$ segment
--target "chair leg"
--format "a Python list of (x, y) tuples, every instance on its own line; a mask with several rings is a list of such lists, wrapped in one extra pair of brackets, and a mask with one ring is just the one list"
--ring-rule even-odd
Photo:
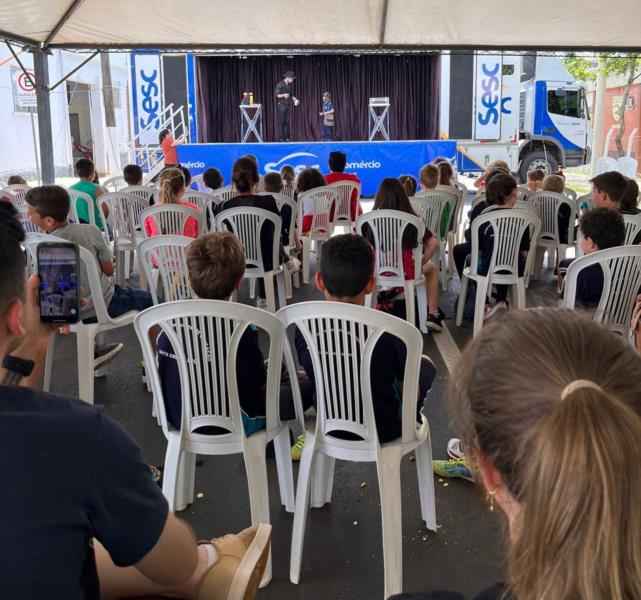
[(428, 334), (428, 330), (426, 325), (427, 317), (427, 289), (424, 281), (415, 286), (416, 291), (418, 306), (418, 310), (419, 328), (423, 334)]
[(98, 326), (94, 324), (79, 324), (77, 330), (76, 336), (77, 340), (78, 372), (79, 398), (91, 404), (94, 404), (94, 363), (95, 337), (98, 330)]
[(267, 310), (272, 313), (276, 313), (276, 306), (274, 284), (274, 277), (273, 273), (270, 275), (265, 274), (264, 279), (264, 284), (267, 307)]
[(515, 294), (516, 300), (515, 304), (518, 309), (526, 309), (526, 300), (525, 281), (519, 277), (515, 286)]
[(285, 292), (286, 299), (291, 299), (293, 295), (292, 288), (292, 283), (293, 275), (285, 265), (284, 268)]
[(331, 502), (335, 465), (335, 459), (327, 456), (321, 453), (317, 453), (312, 474), (311, 494), (310, 505), (311, 508), (320, 508), (326, 504)]
[(281, 272), (275, 276), (278, 296), (278, 307), (283, 309), (286, 305), (286, 296), (287, 298), (286, 289), (286, 277), (285, 273)]
[(51, 337), (48, 347), (46, 356), (44, 373), (43, 380), (43, 389), (46, 393), (50, 391), (52, 372), (54, 354), (55, 350), (55, 344), (57, 333)]
[(473, 336), (476, 336), (483, 326), (485, 304), (489, 283), (489, 277), (480, 277), (477, 281), (474, 315), (473, 332)]
[(162, 491), (169, 505), (169, 510), (174, 513), (176, 506), (176, 502), (178, 479), (178, 475), (181, 451), (180, 444), (180, 437), (176, 434), (172, 434), (169, 439), (166, 452), (164, 469), (163, 474), (163, 480)]
[(301, 242), (303, 247), (302, 252), (302, 278), (304, 284), (309, 284), (310, 272), (310, 261), (311, 241), (308, 237), (302, 236)]
[(115, 251), (116, 261), (116, 276), (118, 285), (124, 286), (125, 272), (125, 266), (126, 252), (120, 250), (116, 247)]
[(315, 438), (313, 432), (305, 432), (306, 439), (301, 458), (298, 477), (293, 525), (290, 561), (290, 581), (295, 584), (299, 584), (302, 557), (303, 543), (307, 515), (310, 498), (310, 484), (311, 470), (314, 462)]
[(469, 278), (463, 274), (461, 278), (461, 282), (460, 291), (458, 302), (456, 318), (456, 326), (461, 326), (462, 324), (464, 313), (464, 307), (467, 294), (468, 286), (469, 282)]
[(293, 513), (295, 506), (295, 499), (291, 453), (289, 434), (289, 428), (285, 427), (273, 440), (277, 470), (281, 503), (285, 508), (287, 512)]
[(293, 287), (296, 288), (300, 288), (301, 283), (300, 282), (300, 272), (298, 271), (294, 273), (292, 278), (293, 282)]
[(250, 278), (249, 281), (249, 295), (251, 299), (255, 299), (256, 295), (255, 289), (256, 287), (256, 279), (254, 278)]
[(130, 277), (130, 262), (132, 259), (132, 252), (128, 250), (123, 252), (124, 259), (124, 281), (128, 281)]
[(149, 287), (144, 267), (141, 260), (138, 251), (135, 255), (138, 263), (139, 285), (140, 289), (144, 291), (149, 291)]
[(414, 297), (415, 299), (415, 282), (412, 280), (406, 280), (404, 287), (405, 298), (406, 312), (406, 321), (416, 327), (416, 315)]
[(446, 257), (445, 244), (441, 241), (439, 245), (439, 265), (441, 280), (442, 291), (447, 291), (447, 278), (446, 261)]
[(432, 470), (432, 460), (431, 439), (429, 433), (426, 440), (419, 446), (415, 450), (416, 465), (418, 480), (421, 509), (422, 518), (426, 525), (427, 529), (437, 532), (436, 521), (435, 496), (434, 481)]
[(384, 568), (384, 598), (402, 592), (402, 517), (400, 468), (401, 456), (401, 445), (381, 449), (377, 461), (377, 467), (381, 504)]
[[(248, 484), (252, 525), (257, 525), (261, 523), (270, 523), (268, 484), (266, 461), (266, 433), (262, 431), (255, 434), (246, 439), (244, 451), (244, 460)], [(260, 587), (266, 586), (270, 581), (272, 577), (271, 550), (268, 562)]]
[(180, 458), (178, 472), (175, 512), (181, 511), (187, 508), (187, 506), (193, 503), (194, 497), (195, 475), (196, 459), (197, 455), (191, 452), (183, 451)]

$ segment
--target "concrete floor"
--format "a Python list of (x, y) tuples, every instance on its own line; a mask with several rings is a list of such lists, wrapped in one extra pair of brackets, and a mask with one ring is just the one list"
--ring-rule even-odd
[[(268, 459), (273, 537), (273, 580), (257, 597), (263, 599), (380, 599), (383, 594), (382, 546), (378, 487), (374, 464), (337, 462), (332, 503), (321, 509), (312, 509), (308, 517), (300, 585), (291, 584), (288, 577), (292, 518), (280, 505), (274, 459)], [(435, 480), (438, 533), (428, 532), (421, 521), (415, 464), (406, 457), (402, 466), (403, 512), (404, 592), (443, 589), (458, 591), (469, 597), (502, 578), (503, 568), (502, 550), (503, 526), (499, 516), (489, 511), (475, 486), (463, 480)], [(162, 465), (167, 442), (151, 413), (152, 397), (141, 384), (139, 363), (142, 355), (132, 327), (108, 334), (107, 340), (125, 342), (125, 350), (112, 364), (106, 377), (96, 380), (95, 401), (128, 430), (141, 446), (146, 460), (153, 464)], [(204, 457), (196, 475), (196, 491), (205, 494), (179, 516), (191, 524), (198, 538), (215, 537), (250, 525), (247, 487), (242, 456)], [(442, 356), (448, 338), (460, 349), (471, 336), (471, 323), (457, 329), (449, 319), (448, 332), (425, 337), (424, 350), (437, 364), (438, 376), (429, 397), (426, 410), (431, 426), (434, 458), (446, 458), (446, 443), (457, 432), (449, 420), (443, 399), (449, 371)], [(71, 337), (61, 341), (57, 347), (53, 392), (77, 395), (75, 339)], [(534, 304), (549, 304), (553, 296), (549, 273), (546, 281), (534, 282), (528, 295)], [(458, 284), (456, 277), (441, 298), (441, 305), (450, 315)], [(317, 299), (321, 294), (310, 285), (296, 290), (293, 301)], [(240, 295), (240, 301), (248, 301), (246, 291)]]

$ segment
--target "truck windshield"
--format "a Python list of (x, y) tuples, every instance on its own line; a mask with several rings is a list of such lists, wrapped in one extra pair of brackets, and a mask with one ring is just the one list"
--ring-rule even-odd
[(568, 117), (580, 118), (581, 114), (580, 95), (578, 90), (559, 90), (548, 90), (548, 112)]

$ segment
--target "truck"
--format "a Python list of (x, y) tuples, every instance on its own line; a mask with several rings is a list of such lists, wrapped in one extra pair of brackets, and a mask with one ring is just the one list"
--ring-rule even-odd
[(504, 160), (524, 183), (528, 171), (541, 168), (547, 173), (554, 173), (561, 167), (571, 167), (589, 163), (592, 143), (592, 130), (585, 89), (582, 84), (570, 75), (559, 58), (555, 56), (523, 55), (507, 55), (487, 53), (450, 53), (441, 55), (440, 106), (440, 138), (457, 141), (457, 168), (459, 172), (472, 174), (484, 171), (488, 164), (497, 160)]

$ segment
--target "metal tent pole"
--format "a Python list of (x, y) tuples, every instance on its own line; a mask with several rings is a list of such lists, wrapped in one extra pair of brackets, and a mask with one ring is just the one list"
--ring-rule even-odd
[(48, 56), (46, 52), (35, 50), (33, 54), (34, 72), (35, 76), (38, 120), (38, 131), (39, 137), (41, 170), (42, 182), (45, 184), (51, 184), (55, 183), (55, 177), (51, 113), (49, 89)]

